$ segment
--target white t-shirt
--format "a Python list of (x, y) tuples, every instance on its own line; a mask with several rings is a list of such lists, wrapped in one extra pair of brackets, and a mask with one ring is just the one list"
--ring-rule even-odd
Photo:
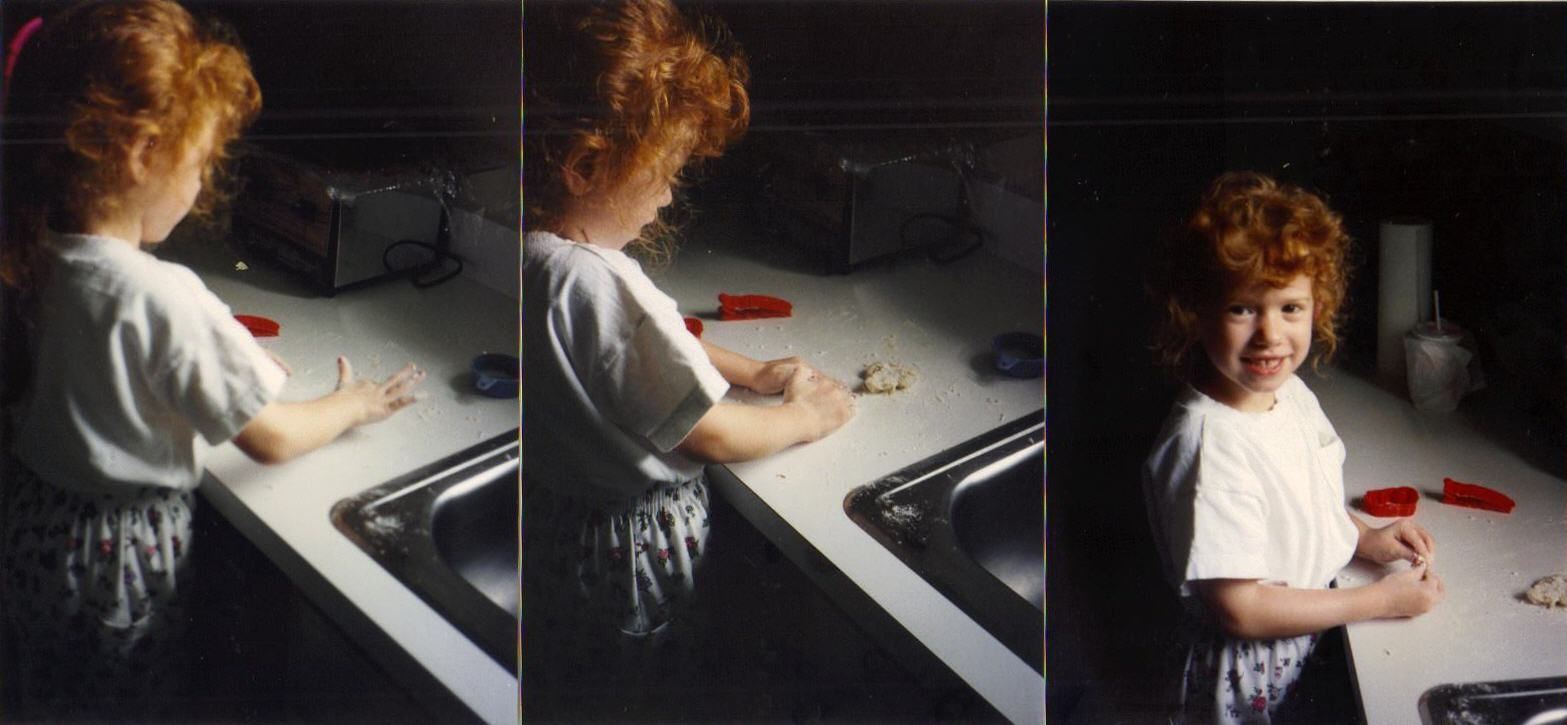
[(1277, 393), (1277, 405), (1263, 414), (1237, 411), (1187, 386), (1179, 396), (1144, 467), (1144, 486), (1150, 519), (1167, 577), (1189, 609), (1199, 606), (1188, 582), (1215, 578), (1256, 579), (1301, 588), (1325, 588), (1354, 554), (1359, 532), (1347, 515), (1342, 478), (1345, 448), (1312, 393), (1298, 377), (1292, 377)]
[(619, 251), (568, 241), (548, 232), (529, 232), (524, 238), (523, 261), (524, 477), (566, 494), (588, 498), (621, 499), (643, 493), (655, 483), (688, 481), (701, 473), (701, 465), (674, 451), (703, 415), (724, 396), (729, 387), (696, 338), (688, 332), (673, 300), (657, 289), (636, 261)]
[(44, 246), (49, 255), (47, 280), (38, 297), (38, 333), (33, 341), (34, 375), (19, 414), (15, 455), (42, 478), (64, 488), (92, 492), (130, 484), (192, 489), (199, 483), (206, 449), (196, 439), (197, 433), (212, 446), (231, 438), (280, 392), (287, 376), (190, 269), (159, 259), (121, 240), (85, 235), (48, 234)]

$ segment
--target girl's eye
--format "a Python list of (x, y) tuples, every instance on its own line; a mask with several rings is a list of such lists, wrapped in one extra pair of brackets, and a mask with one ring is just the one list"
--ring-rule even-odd
[(1245, 305), (1234, 304), (1227, 307), (1226, 310), (1227, 314), (1235, 316), (1243, 316), (1253, 312), (1253, 308)]
[(1306, 312), (1309, 308), (1303, 304), (1290, 303), (1283, 306), (1283, 311), (1287, 314), (1298, 314)]

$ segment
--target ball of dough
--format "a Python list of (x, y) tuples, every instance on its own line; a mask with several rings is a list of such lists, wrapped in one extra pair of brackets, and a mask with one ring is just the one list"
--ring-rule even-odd
[(868, 365), (861, 373), (864, 389), (870, 393), (890, 393), (911, 387), (917, 376), (913, 370), (894, 363), (887, 363), (876, 361)]
[(1546, 607), (1562, 606), (1567, 608), (1567, 575), (1558, 574), (1541, 578), (1533, 583), (1524, 595), (1532, 603)]

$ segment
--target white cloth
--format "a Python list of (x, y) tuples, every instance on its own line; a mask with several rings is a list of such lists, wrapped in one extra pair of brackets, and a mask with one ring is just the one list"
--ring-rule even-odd
[[(1189, 582), (1207, 579), (1251, 579), (1298, 588), (1325, 588), (1353, 556), (1359, 533), (1346, 511), (1342, 477), (1345, 448), (1314, 396), (1297, 376), (1278, 389), (1276, 406), (1262, 414), (1237, 411), (1187, 386), (1178, 398), (1144, 466), (1144, 485), (1149, 517), (1166, 576), (1192, 618), (1212, 622)], [(1268, 708), (1282, 696), (1294, 678), (1287, 670), (1274, 677), (1280, 662), (1299, 663), (1311, 649), (1310, 637), (1271, 641), (1194, 643), (1187, 652), (1187, 678), (1215, 685), (1219, 719), (1231, 722), (1225, 711), (1241, 713), (1240, 721), (1259, 721), (1253, 705), (1265, 696)], [(1263, 687), (1240, 687), (1233, 672), (1262, 674)]]
[(85, 492), (110, 490), (130, 484), (190, 490), (199, 483), (206, 449), (195, 436), (214, 446), (232, 437), (280, 392), (287, 376), (194, 273), (180, 265), (161, 260), (122, 241), (96, 236), (53, 234), (47, 235), (48, 276), (39, 296), (33, 377), (21, 409), (14, 454), (39, 476), (57, 486)]
[(622, 500), (645, 493), (658, 483), (679, 483), (700, 476), (702, 467), (674, 450), (701, 417), (728, 392), (728, 385), (696, 338), (688, 332), (673, 300), (657, 289), (636, 261), (619, 251), (576, 243), (546, 232), (530, 232), (525, 236), (522, 265), (524, 321), (523, 338), (526, 476), (529, 482), (549, 486), (561, 493), (589, 499)]

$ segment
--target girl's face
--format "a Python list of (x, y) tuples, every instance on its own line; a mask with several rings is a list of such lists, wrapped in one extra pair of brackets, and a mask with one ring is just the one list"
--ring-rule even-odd
[(197, 134), (197, 142), (188, 146), (180, 156), (166, 172), (154, 175), (149, 181), (141, 218), (140, 243), (156, 243), (164, 241), (180, 221), (189, 213), (201, 191), (203, 171), (213, 151), (213, 131), (210, 125)]
[(620, 189), (605, 193), (590, 193), (574, 199), (563, 223), (563, 236), (598, 246), (619, 250), (640, 236), (642, 229), (655, 221), (660, 210), (672, 202), (672, 190), (668, 181), (652, 179), (652, 173), (640, 176)]
[(1211, 368), (1199, 377), (1199, 388), (1207, 395), (1238, 410), (1258, 412), (1269, 410), (1275, 402), (1274, 394), (1306, 359), (1312, 338), (1313, 304), (1311, 279), (1303, 273), (1281, 288), (1259, 283), (1233, 290), (1201, 321), (1201, 342)]

